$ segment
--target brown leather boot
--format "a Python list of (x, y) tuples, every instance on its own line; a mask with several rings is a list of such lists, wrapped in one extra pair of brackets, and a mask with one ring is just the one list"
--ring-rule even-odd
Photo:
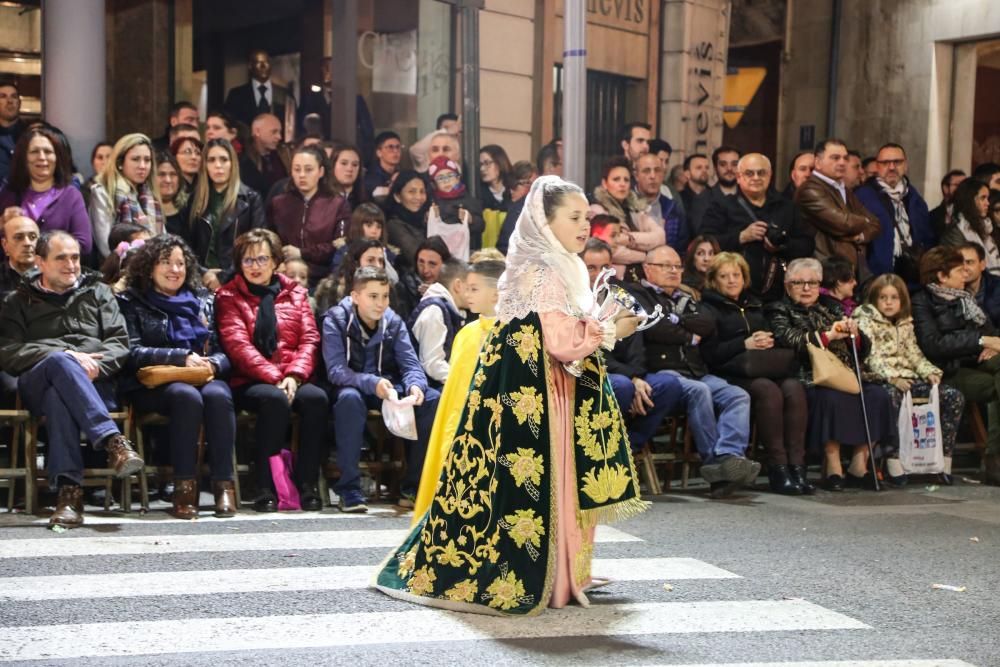
[(984, 482), (989, 485), (1000, 486), (1000, 454), (994, 454), (988, 453), (984, 455), (983, 463), (985, 469)]
[(175, 490), (172, 497), (173, 506), (169, 513), (174, 517), (187, 520), (195, 519), (198, 515), (198, 494), (196, 482), (192, 479), (184, 479), (182, 480), (175, 480)]
[(236, 516), (237, 506), (235, 498), (235, 491), (233, 481), (217, 481), (213, 482), (213, 488), (215, 500), (215, 506), (214, 517), (225, 518)]
[(115, 434), (105, 440), (105, 447), (108, 457), (108, 467), (114, 469), (117, 478), (122, 479), (140, 471), (144, 465), (143, 461), (134, 450), (129, 440), (120, 434)]
[(64, 485), (59, 487), (56, 509), (49, 519), (49, 526), (61, 526), (65, 528), (74, 528), (80, 526), (84, 523), (83, 510), (83, 494), (82, 487), (78, 485)]

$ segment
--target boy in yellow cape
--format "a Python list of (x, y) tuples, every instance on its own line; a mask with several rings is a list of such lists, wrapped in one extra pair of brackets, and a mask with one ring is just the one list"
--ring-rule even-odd
[(432, 429), (414, 507), (413, 524), (415, 525), (430, 507), (446, 458), (450, 452), (461, 414), (467, 399), (482, 345), (495, 320), (495, 310), (498, 300), (497, 282), (505, 269), (505, 262), (493, 259), (486, 259), (472, 263), (466, 281), (465, 292), (467, 309), (480, 316), (478, 320), (463, 327), (455, 337), (452, 347), (449, 374), (442, 390), (439, 406)]

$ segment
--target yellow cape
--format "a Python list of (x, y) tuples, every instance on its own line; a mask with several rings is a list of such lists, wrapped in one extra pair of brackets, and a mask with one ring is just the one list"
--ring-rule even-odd
[(480, 319), (465, 326), (456, 335), (452, 347), (449, 372), (440, 397), (434, 423), (430, 434), (426, 456), (414, 508), (413, 524), (417, 523), (430, 507), (433, 500), (437, 484), (452, 444), (478, 361), (480, 350), (490, 329), (495, 321), (495, 317), (480, 317)]

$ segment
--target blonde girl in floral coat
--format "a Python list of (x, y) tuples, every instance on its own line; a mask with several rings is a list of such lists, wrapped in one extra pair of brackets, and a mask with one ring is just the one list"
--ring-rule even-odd
[[(914, 398), (928, 398), (933, 385), (939, 385), (943, 446), (945, 458), (944, 471), (940, 476), (940, 482), (952, 485), (951, 466), (952, 456), (965, 398), (958, 389), (948, 385), (940, 385), (943, 372), (926, 358), (918, 345), (914, 329), (909, 293), (903, 280), (895, 274), (883, 274), (871, 283), (865, 303), (855, 314), (861, 329), (871, 341), (871, 351), (866, 360), (869, 371), (880, 378), (885, 384), (895, 410), (899, 410), (904, 395), (908, 390)], [(905, 485), (907, 478), (899, 460), (898, 443), (889, 447), (887, 465), (889, 480), (899, 486)]]

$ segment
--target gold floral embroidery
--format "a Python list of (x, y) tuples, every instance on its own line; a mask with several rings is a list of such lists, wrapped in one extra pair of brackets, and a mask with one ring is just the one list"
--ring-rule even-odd
[(540, 539), (545, 533), (543, 518), (530, 508), (521, 510), (516, 510), (514, 514), (507, 515), (500, 521), (500, 525), (505, 528), (518, 547), (526, 549), (533, 561), (538, 559), (539, 553), (536, 548), (541, 546)]
[(459, 602), (473, 602), (476, 594), (478, 591), (478, 587), (475, 581), (470, 579), (466, 579), (455, 584), (452, 588), (445, 592), (445, 597), (449, 600)]
[(613, 468), (606, 465), (600, 469), (595, 476), (594, 469), (588, 470), (583, 477), (583, 490), (595, 503), (602, 503), (619, 498), (625, 493), (631, 480), (631, 476), (625, 466), (619, 463)]
[(504, 610), (508, 610), (518, 606), (525, 595), (525, 589), (522, 581), (517, 578), (514, 572), (508, 572), (495, 579), (486, 590), (490, 607)]
[(397, 572), (400, 578), (404, 578), (405, 579), (414, 568), (417, 554), (418, 547), (414, 546), (401, 558), (399, 567)]
[(503, 396), (503, 400), (506, 405), (510, 406), (519, 424), (523, 425), (527, 421), (530, 429), (535, 437), (539, 437), (539, 429), (544, 409), (544, 397), (538, 393), (536, 388), (522, 386), (520, 391), (511, 392), (507, 395)]
[(526, 483), (541, 485), (541, 476), (544, 472), (544, 460), (541, 455), (533, 456), (533, 450), (526, 448), (518, 448), (516, 453), (509, 453), (505, 455), (506, 461), (517, 486), (521, 487)]
[(477, 388), (470, 393), (468, 400), (466, 409), (467, 413), (467, 418), (464, 428), (467, 432), (473, 430), (473, 420), (476, 413), (481, 405), (481, 394)]
[[(447, 544), (442, 552), (437, 555), (437, 563), (444, 565), (449, 565), (453, 567), (457, 567), (461, 566), (463, 561), (460, 556), (454, 540), (450, 540)], [(440, 536), (442, 540), (447, 539), (447, 533), (442, 530)]]
[(573, 570), (573, 574), (576, 585), (582, 587), (591, 577), (591, 571), (594, 547), (585, 535), (580, 549), (576, 553), (574, 557)]
[(538, 369), (537, 364), (539, 351), (541, 350), (541, 343), (539, 334), (534, 327), (527, 325), (522, 325), (519, 331), (507, 337), (507, 344), (515, 348), (515, 351), (523, 363), (527, 364), (534, 375), (537, 377), (538, 373)]
[(433, 582), (436, 581), (436, 573), (428, 566), (424, 566), (415, 572), (409, 583), (411, 593), (417, 595), (426, 595), (433, 590)]

